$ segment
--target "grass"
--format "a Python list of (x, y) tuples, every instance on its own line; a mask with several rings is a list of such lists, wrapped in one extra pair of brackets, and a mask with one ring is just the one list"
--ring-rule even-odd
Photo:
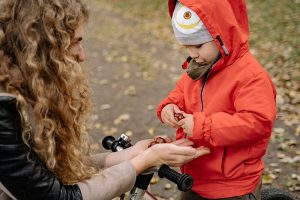
[[(250, 46), (257, 51), (257, 56), (262, 62), (262, 64), (266, 64), (273, 61), (275, 65), (282, 62), (277, 61), (283, 59), (283, 62), (289, 61), (294, 67), (298, 65), (299, 70), (300, 48), (300, 4), (299, 0), (252, 0), (247, 2), (250, 27)], [(157, 22), (162, 27), (166, 26), (170, 28), (170, 22), (167, 10), (167, 1), (157, 0), (142, 0), (138, 1), (132, 0), (111, 0), (110, 3), (117, 8), (129, 13), (133, 16), (139, 18), (143, 18), (152, 22)]]
[[(299, 97), (300, 91), (300, 4), (300, 0), (252, 0), (247, 2), (250, 34), (249, 42), (251, 50), (262, 65), (267, 70), (274, 81), (279, 97), (286, 100), (278, 105), (278, 113), (284, 112), (285, 119), (281, 119), (286, 123), (293, 120), (293, 124), (300, 120), (300, 116), (296, 111), (300, 109), (300, 101), (295, 99), (295, 93)], [(154, 0), (150, 1), (146, 0), (141, 0), (137, 2), (134, 0), (111, 0), (110, 5), (131, 17), (137, 19), (138, 23), (143, 24), (142, 31), (147, 34), (151, 34), (156, 39), (168, 44), (173, 44), (179, 46), (175, 40), (172, 31), (169, 14), (168, 13), (167, 0)], [(295, 115), (297, 119), (293, 119), (292, 115)]]
[[(250, 30), (251, 34), (250, 41), (250, 45), (256, 48), (260, 51), (267, 50), (269, 55), (267, 59), (264, 64), (268, 62), (274, 62), (274, 64), (283, 62), (288, 62), (290, 67), (294, 69), (297, 67), (299, 70), (300, 46), (300, 2), (293, 0), (268, 0), (262, 1), (256, 0), (252, 0), (249, 4), (249, 10)], [(270, 46), (266, 48), (266, 44), (271, 44)]]

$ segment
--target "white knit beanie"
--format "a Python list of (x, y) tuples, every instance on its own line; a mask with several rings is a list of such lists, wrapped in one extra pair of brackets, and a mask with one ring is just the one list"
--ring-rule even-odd
[(177, 40), (183, 45), (197, 45), (209, 42), (213, 40), (213, 39), (205, 26), (196, 13), (192, 10), (185, 6), (181, 3), (177, 1), (173, 14), (172, 19), (172, 24), (174, 33)]

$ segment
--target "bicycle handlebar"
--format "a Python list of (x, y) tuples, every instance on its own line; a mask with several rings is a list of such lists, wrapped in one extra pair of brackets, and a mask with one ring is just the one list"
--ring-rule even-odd
[(130, 139), (124, 134), (123, 133), (117, 141), (113, 136), (106, 136), (102, 141), (102, 145), (105, 149), (110, 150), (114, 152), (121, 151), (124, 149), (129, 147), (132, 146), (130, 142)]
[(176, 171), (172, 169), (167, 165), (163, 165), (159, 168), (158, 172), (158, 176), (161, 178), (166, 178), (176, 184), (177, 184), (178, 189), (181, 191), (187, 192), (188, 191), (192, 188), (193, 182), (194, 182), (192, 177), (190, 175), (186, 174), (181, 174)]
[[(163, 165), (159, 167), (158, 172), (158, 176), (161, 178), (166, 178), (176, 184), (179, 190), (184, 192), (189, 191), (192, 187), (193, 183), (193, 179), (190, 175), (186, 174), (181, 174), (167, 166), (168, 165)], [(105, 137), (102, 141), (102, 144), (105, 149), (110, 150), (114, 152), (119, 151), (121, 151), (131, 146), (129, 138), (124, 134), (122, 134), (119, 139), (116, 140), (113, 136), (109, 136)]]

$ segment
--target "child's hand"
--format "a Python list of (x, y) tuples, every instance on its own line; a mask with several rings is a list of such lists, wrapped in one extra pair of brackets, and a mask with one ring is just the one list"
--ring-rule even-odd
[(181, 112), (177, 105), (173, 104), (169, 104), (167, 105), (162, 109), (161, 116), (163, 122), (169, 126), (176, 128), (177, 128), (181, 127), (179, 126), (177, 121), (175, 120), (174, 115), (175, 113), (179, 113)]
[(179, 121), (178, 124), (183, 130), (187, 135), (187, 136), (192, 137), (193, 133), (194, 124), (193, 115), (191, 114), (187, 114), (183, 112), (183, 114), (184, 118)]

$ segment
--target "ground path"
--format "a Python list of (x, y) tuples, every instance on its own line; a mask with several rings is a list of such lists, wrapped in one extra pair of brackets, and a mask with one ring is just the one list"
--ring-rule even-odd
[[(94, 142), (92, 146), (93, 151), (102, 151), (102, 147), (99, 147), (99, 141), (106, 135), (111, 135), (117, 136), (121, 133), (126, 132), (136, 141), (142, 138), (148, 138), (154, 135), (165, 134), (173, 135), (174, 131), (161, 125), (157, 119), (155, 110), (156, 106), (174, 85), (175, 81), (179, 76), (182, 71), (179, 64), (183, 60), (185, 55), (166, 36), (167, 32), (164, 28), (143, 19), (139, 19), (129, 14), (114, 10), (106, 1), (88, 0), (92, 14), (87, 30), (85, 42), (88, 57), (87, 68), (93, 92), (93, 97), (95, 102), (94, 119), (94, 127), (92, 131), (92, 135)], [(285, 185), (288, 181), (299, 181), (299, 162), (289, 164), (285, 164), (279, 161), (277, 146), (281, 144), (277, 140), (270, 145), (266, 159), (267, 166), (268, 170), (272, 172), (269, 177), (273, 182), (273, 186), (288, 189)], [(165, 190), (166, 181), (159, 181), (159, 183), (153, 185), (153, 192), (157, 195), (166, 198), (176, 198), (175, 187), (172, 185), (171, 189)], [(277, 122), (277, 135), (279, 138), (282, 131), (282, 123)], [(274, 175), (278, 177), (275, 181)], [(158, 39), (161, 35), (163, 39)], [(292, 138), (295, 140), (300, 137)]]

